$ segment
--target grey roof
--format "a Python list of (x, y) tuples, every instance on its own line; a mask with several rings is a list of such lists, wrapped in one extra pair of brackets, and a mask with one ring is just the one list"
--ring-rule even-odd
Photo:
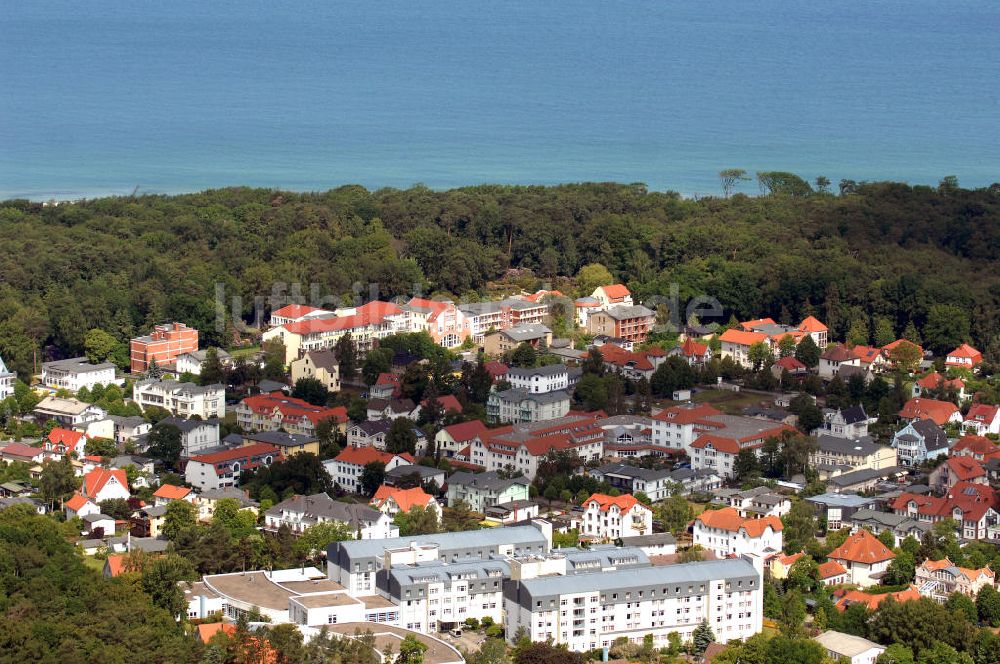
[(515, 341), (528, 341), (541, 338), (552, 333), (549, 328), (540, 324), (521, 324), (502, 331), (500, 332)]
[(82, 520), (92, 523), (94, 522), (108, 520), (115, 520), (111, 516), (101, 513), (93, 513), (82, 516)]
[(111, 459), (110, 464), (111, 468), (123, 468), (128, 465), (141, 466), (152, 462), (152, 459), (138, 455), (120, 455)]
[(149, 517), (160, 517), (165, 515), (167, 510), (168, 505), (150, 505), (145, 507), (140, 510)]
[[(201, 363), (206, 361), (208, 349), (204, 349), (202, 350), (197, 350), (184, 353), (180, 356), (189, 356), (195, 361)], [(219, 361), (231, 359), (231, 357), (229, 353), (223, 349), (219, 348), (215, 348)]]
[(86, 373), (117, 368), (113, 363), (107, 362), (96, 364), (92, 364), (85, 356), (65, 359), (42, 363), (43, 370), (55, 369), (61, 371), (76, 373)]
[(407, 414), (412, 412), (416, 406), (412, 400), (408, 398), (402, 399), (393, 399), (389, 400), (376, 398), (368, 401), (367, 410), (372, 411), (384, 411), (388, 408), (390, 412), (398, 414), (403, 413)]
[(927, 451), (933, 451), (941, 449), (946, 449), (948, 446), (948, 440), (947, 435), (941, 427), (932, 420), (928, 419), (923, 419), (912, 423), (912, 427), (923, 437), (925, 447)]
[(851, 521), (860, 525), (871, 522), (876, 523), (884, 527), (894, 530), (900, 529), (907, 530), (914, 528), (924, 531), (931, 529), (931, 524), (927, 523), (922, 523), (907, 516), (888, 512), (882, 512), (866, 508), (856, 511), (851, 517)]
[(197, 419), (185, 419), (177, 417), (168, 417), (159, 421), (153, 428), (169, 425), (171, 425), (179, 429), (182, 433), (186, 434), (204, 426), (210, 426), (218, 429), (219, 424), (217, 419), (212, 419), (205, 420)]
[(851, 439), (828, 435), (819, 435), (817, 439), (819, 451), (843, 455), (860, 456), (869, 456), (883, 447), (877, 444), (869, 435), (858, 439)]
[(672, 545), (676, 543), (676, 538), (670, 533), (652, 533), (652, 534), (620, 538), (624, 546), (636, 547)]
[(563, 555), (567, 560), (567, 574), (575, 574), (614, 569), (646, 567), (651, 565), (649, 558), (642, 549), (635, 546), (618, 547), (612, 544), (598, 544), (587, 549), (577, 548), (561, 548), (552, 550), (551, 555)]
[(611, 317), (616, 320), (621, 320), (644, 317), (654, 316), (656, 314), (649, 309), (641, 305), (620, 305), (610, 307), (604, 311)]
[(623, 463), (610, 463), (597, 468), (595, 472), (605, 475), (613, 474), (633, 478), (637, 478), (646, 481), (654, 481), (664, 479), (668, 479), (671, 471), (647, 469), (638, 467)]
[(259, 431), (261, 432), (247, 433), (243, 434), (244, 438), (250, 440), (275, 445), (281, 447), (293, 447), (318, 441), (315, 437), (299, 434), (293, 434), (280, 431)]
[(422, 481), (427, 478), (446, 473), (442, 469), (425, 466), (418, 464), (407, 464), (394, 467), (385, 473), (385, 477), (398, 478), (405, 477), (409, 475), (416, 474), (420, 475)]
[(124, 428), (135, 428), (148, 422), (144, 417), (138, 416), (124, 416), (108, 415), (106, 419), (111, 420), (117, 426)]
[[(349, 540), (331, 544), (328, 551), (341, 550), (351, 559), (366, 558), (381, 558), (387, 549), (407, 548), (412, 544), (437, 544), (442, 550), (465, 549), (480, 549), (486, 547), (494, 547), (506, 544), (519, 544), (544, 542), (545, 538), (541, 531), (533, 525), (521, 525), (477, 530), (450, 532), (427, 535), (420, 535), (374, 540)], [(329, 560), (338, 560), (337, 555), (328, 555)]]
[(257, 501), (250, 498), (241, 490), (234, 487), (229, 487), (220, 489), (210, 489), (200, 492), (197, 497), (208, 500), (233, 499), (237, 500), (245, 507), (258, 505)]
[(511, 403), (518, 403), (524, 401), (531, 401), (540, 404), (548, 404), (555, 403), (569, 399), (569, 394), (563, 390), (556, 390), (544, 393), (533, 393), (524, 388), (512, 388), (507, 390), (491, 393), (490, 397), (495, 397), (503, 401)]
[(807, 498), (805, 499), (811, 502), (827, 506), (840, 507), (855, 507), (860, 508), (866, 505), (872, 505), (876, 499), (849, 493), (825, 493)]
[(844, 487), (866, 482), (875, 479), (887, 477), (905, 471), (897, 465), (889, 468), (879, 470), (867, 469), (859, 470), (834, 477), (828, 480), (829, 483)]
[(305, 354), (317, 368), (322, 368), (330, 372), (337, 370), (339, 366), (337, 360), (335, 351), (329, 350), (319, 350), (309, 351)]
[(257, 388), (263, 393), (271, 393), (271, 392), (288, 390), (290, 386), (284, 383), (268, 379), (263, 379), (258, 383)]
[(339, 521), (353, 525), (375, 522), (381, 518), (382, 513), (377, 510), (366, 505), (353, 504), (336, 501), (323, 492), (308, 496), (294, 496), (276, 505), (266, 513), (278, 517), (285, 510), (301, 513), (309, 517), (319, 517)]
[(363, 434), (368, 437), (376, 435), (380, 433), (388, 433), (394, 421), (387, 419), (381, 419), (379, 420), (370, 420), (359, 423), (352, 426), (351, 429), (360, 429)]
[(599, 574), (587, 574), (568, 576), (549, 576), (523, 580), (520, 585), (533, 597), (552, 596), (604, 590), (610, 591), (635, 587), (655, 588), (684, 583), (705, 583), (724, 579), (760, 576), (749, 561), (739, 558), (633, 569), (609, 571)]
[(882, 646), (859, 636), (828, 630), (817, 636), (813, 639), (827, 650), (843, 657), (852, 658), (873, 649), (885, 650)]
[(497, 471), (492, 471), (480, 473), (475, 473), (460, 471), (448, 477), (447, 482), (450, 486), (467, 486), (490, 491), (501, 492), (515, 484), (529, 485), (529, 481), (523, 477), (504, 479), (499, 476)]
[(521, 378), (527, 378), (535, 376), (546, 376), (548, 377), (568, 373), (568, 367), (562, 364), (552, 364), (539, 367), (528, 368), (510, 367), (507, 373), (508, 378), (515, 376)]
[(751, 417), (725, 414), (721, 415), (708, 415), (705, 419), (724, 424), (724, 429), (708, 432), (714, 435), (729, 438), (740, 439), (774, 429), (778, 426), (776, 423)]
[(485, 511), (497, 510), (508, 513), (514, 510), (527, 508), (538, 504), (534, 501), (529, 499), (519, 499), (487, 507)]
[(841, 410), (841, 415), (847, 424), (855, 424), (867, 421), (869, 418), (862, 405), (858, 404), (845, 409)]
[(129, 546), (131, 550), (141, 550), (148, 553), (154, 553), (166, 551), (169, 545), (169, 541), (165, 539), (146, 537), (131, 537), (129, 540)]
[(143, 387), (151, 385), (156, 385), (164, 390), (172, 392), (180, 392), (191, 395), (206, 394), (226, 389), (222, 384), (199, 385), (191, 382), (182, 382), (171, 379), (159, 379), (152, 378), (138, 381), (134, 385), (134, 387)]
[(511, 574), (509, 562), (497, 559), (485, 561), (467, 561), (451, 563), (436, 561), (429, 564), (405, 565), (395, 565), (388, 572), (388, 576), (392, 577), (402, 588), (430, 583), (448, 582), (462, 578), (471, 578), (465, 575), (473, 574), (475, 579), (495, 578), (498, 572), (502, 578), (510, 578)]

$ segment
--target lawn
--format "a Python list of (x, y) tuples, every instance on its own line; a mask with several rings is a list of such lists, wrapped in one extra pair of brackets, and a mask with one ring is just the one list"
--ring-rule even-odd
[(261, 347), (258, 345), (251, 346), (234, 349), (228, 351), (234, 360), (243, 357), (248, 357), (260, 351)]
[(83, 556), (83, 562), (85, 566), (94, 570), (99, 573), (103, 573), (104, 568), (105, 564), (105, 560), (89, 556)]
[(762, 402), (767, 400), (766, 396), (756, 393), (747, 393), (724, 390), (709, 389), (696, 392), (693, 396), (693, 401), (697, 403), (709, 403), (725, 413), (735, 415), (742, 414), (743, 410), (749, 406), (758, 405)]

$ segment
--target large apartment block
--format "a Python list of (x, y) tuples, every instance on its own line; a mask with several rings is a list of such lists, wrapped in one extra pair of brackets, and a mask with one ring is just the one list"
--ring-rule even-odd
[(533, 642), (549, 641), (581, 652), (609, 646), (620, 636), (640, 645), (647, 634), (652, 634), (654, 647), (665, 647), (670, 632), (677, 632), (684, 641), (690, 640), (695, 628), (706, 620), (719, 642), (748, 638), (762, 630), (762, 569), (748, 557), (655, 567), (609, 570), (596, 574), (542, 576), (508, 583), (505, 590), (506, 636), (511, 643), (522, 627)]
[(220, 384), (201, 386), (191, 383), (168, 380), (149, 379), (136, 382), (133, 387), (133, 397), (143, 411), (152, 405), (166, 409), (173, 415), (183, 418), (189, 418), (196, 415), (204, 419), (225, 417), (225, 388)]
[(130, 369), (132, 373), (141, 373), (146, 372), (150, 364), (154, 359), (158, 367), (169, 367), (174, 364), (178, 356), (198, 350), (199, 334), (197, 329), (191, 328), (182, 323), (175, 322), (155, 326), (151, 334), (135, 338), (130, 341)]

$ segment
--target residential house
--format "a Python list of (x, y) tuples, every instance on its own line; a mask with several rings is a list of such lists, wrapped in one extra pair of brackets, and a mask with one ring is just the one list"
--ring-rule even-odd
[(599, 493), (593, 493), (583, 504), (582, 526), (581, 535), (602, 540), (613, 540), (625, 537), (640, 536), (652, 533), (652, 510), (638, 501), (633, 495), (627, 494), (614, 497)]
[(475, 512), (483, 513), (487, 507), (528, 499), (530, 480), (523, 477), (503, 478), (495, 471), (476, 473), (460, 471), (447, 478), (447, 499), (449, 506), (453, 506), (459, 501), (463, 501)]
[(602, 309), (604, 305), (597, 299), (589, 296), (578, 298), (574, 301), (575, 319), (577, 326), (586, 329), (589, 315)]
[(308, 496), (297, 495), (281, 502), (265, 512), (264, 529), (270, 532), (276, 532), (283, 526), (287, 526), (293, 534), (300, 534), (310, 527), (322, 523), (336, 522), (347, 525), (359, 540), (372, 539), (385, 539), (399, 536), (399, 529), (392, 522), (391, 517), (366, 505), (346, 503), (334, 500), (324, 492)]
[(783, 580), (788, 578), (788, 574), (794, 564), (806, 555), (802, 551), (791, 555), (780, 554), (776, 555), (770, 559), (769, 568), (771, 578), (777, 580)]
[(163, 368), (173, 367), (178, 356), (198, 350), (198, 330), (181, 323), (174, 322), (155, 326), (151, 334), (134, 338), (130, 342), (130, 369), (132, 374), (143, 373), (147, 371), (151, 363), (155, 363), (158, 367)]
[(834, 594), (839, 596), (835, 604), (836, 608), (840, 611), (845, 611), (851, 604), (863, 604), (870, 611), (876, 610), (882, 603), (890, 598), (897, 603), (902, 602), (918, 600), (921, 596), (915, 587), (911, 586), (906, 590), (897, 592), (879, 593), (869, 593), (858, 590), (839, 591)]
[(930, 473), (929, 486), (938, 493), (946, 492), (959, 482), (968, 482), (976, 484), (989, 484), (986, 470), (983, 463), (973, 458), (964, 456), (950, 456)]
[(112, 363), (93, 364), (85, 357), (78, 357), (68, 359), (42, 363), (41, 383), (45, 386), (54, 390), (65, 389), (75, 393), (85, 386), (89, 391), (96, 385), (107, 386), (116, 382), (116, 366)]
[(609, 308), (616, 305), (633, 306), (633, 301), (630, 292), (626, 286), (622, 284), (612, 284), (614, 285), (598, 286), (590, 296), (598, 302), (602, 308)]
[(778, 358), (771, 366), (770, 371), (775, 378), (780, 379), (786, 371), (791, 377), (800, 377), (808, 374), (808, 369), (805, 364), (800, 361), (793, 356)]
[(670, 480), (675, 483), (681, 485), (684, 495), (689, 495), (693, 493), (703, 493), (713, 491), (721, 488), (723, 481), (719, 475), (710, 469), (705, 469), (693, 470), (689, 468), (678, 468), (670, 472)]
[(809, 454), (809, 464), (819, 470), (821, 474), (837, 474), (831, 471), (842, 469), (846, 466), (854, 470), (864, 469), (881, 470), (897, 466), (897, 450), (890, 446), (879, 445), (867, 436), (855, 439), (822, 434), (817, 437), (817, 448)]
[(9, 370), (4, 363), (2, 357), (0, 357), (0, 401), (14, 395), (14, 387), (16, 380), (16, 373)]
[(77, 517), (82, 518), (90, 514), (100, 514), (100, 509), (95, 501), (86, 497), (80, 493), (74, 493), (72, 497), (64, 503), (64, 510), (67, 520)]
[(339, 366), (334, 350), (327, 349), (306, 352), (302, 357), (294, 360), (290, 364), (291, 376), (293, 384), (299, 380), (307, 378), (320, 381), (329, 392), (340, 392), (341, 385), (339, 373)]
[(922, 596), (931, 598), (943, 603), (954, 593), (958, 592), (975, 599), (984, 586), (994, 587), (996, 580), (994, 571), (988, 566), (976, 569), (957, 566), (947, 558), (939, 560), (926, 559), (916, 568), (915, 583)]
[(896, 547), (909, 536), (919, 541), (931, 530), (931, 524), (905, 515), (867, 509), (859, 509), (853, 513), (848, 522), (854, 533), (863, 528), (878, 536), (887, 531), (894, 535)]
[(394, 420), (400, 417), (410, 419), (415, 421), (419, 416), (419, 412), (414, 402), (410, 399), (406, 398), (404, 399), (393, 399), (389, 400), (381, 399), (369, 399), (367, 403), (367, 408), (366, 415), (369, 420), (378, 420), (385, 419)]
[(949, 423), (961, 423), (963, 419), (961, 412), (955, 404), (950, 402), (918, 397), (914, 397), (907, 401), (899, 412), (899, 416), (903, 421), (910, 422), (925, 419), (933, 420), (939, 426), (944, 426)]
[(195, 504), (197, 494), (189, 487), (184, 487), (167, 484), (161, 484), (153, 494), (154, 506), (166, 506), (175, 501), (182, 501)]
[(289, 433), (315, 436), (317, 424), (326, 419), (331, 420), (341, 432), (345, 431), (348, 418), (346, 408), (342, 406), (330, 408), (313, 405), (301, 399), (287, 396), (280, 391), (245, 398), (235, 408), (237, 424), (246, 431), (275, 431), (281, 429)]
[(218, 384), (202, 386), (196, 384), (166, 379), (149, 379), (137, 381), (133, 386), (133, 398), (143, 412), (151, 406), (162, 408), (178, 417), (189, 418), (196, 415), (203, 419), (225, 417), (225, 386)]
[(46, 439), (44, 446), (45, 450), (59, 456), (74, 455), (78, 458), (82, 458), (85, 454), (85, 448), (87, 441), (86, 435), (80, 432), (59, 427), (55, 427), (50, 432)]
[(806, 498), (807, 501), (817, 506), (822, 510), (818, 515), (821, 523), (825, 522), (827, 531), (838, 530), (848, 523), (854, 514), (861, 510), (872, 510), (875, 506), (875, 498), (846, 493), (825, 493), (819, 495)]
[(392, 303), (373, 301), (357, 307), (309, 316), (273, 327), (264, 333), (262, 339), (268, 341), (276, 339), (281, 341), (285, 348), (285, 363), (289, 364), (306, 352), (333, 348), (339, 339), (349, 334), (359, 350), (364, 353), (371, 349), (378, 340), (395, 332), (418, 331), (408, 326), (416, 323), (417, 315), (404, 310)]
[(735, 478), (735, 460), (741, 450), (750, 449), (759, 454), (759, 450), (768, 438), (778, 438), (786, 431), (795, 431), (787, 425), (743, 416), (719, 415), (709, 419), (720, 424), (719, 428), (702, 433), (691, 444), (691, 465), (692, 469), (710, 468), (724, 478)]
[[(175, 370), (177, 374), (182, 374), (186, 373), (197, 376), (201, 374), (202, 367), (208, 356), (208, 349), (187, 352), (177, 356), (175, 362)], [(234, 361), (231, 355), (223, 349), (219, 348), (214, 348), (218, 361), (224, 366), (232, 365)]]
[(946, 355), (945, 366), (950, 367), (963, 368), (973, 370), (981, 363), (983, 358), (982, 353), (967, 343), (963, 343), (958, 347), (950, 352)]
[(455, 456), (487, 470), (519, 472), (530, 481), (536, 476), (540, 464), (549, 453), (555, 451), (574, 451), (582, 462), (599, 461), (604, 455), (604, 442), (606, 433), (601, 425), (601, 414), (589, 413), (571, 413), (563, 417), (530, 423), (521, 423), (491, 430), (485, 438), (473, 440), (467, 453)]
[(925, 376), (915, 381), (913, 385), (912, 392), (912, 397), (929, 397), (935, 394), (945, 394), (952, 393), (960, 401), (966, 401), (970, 396), (966, 391), (965, 381), (960, 378), (948, 379), (944, 376), (936, 371), (932, 371)]
[(42, 399), (32, 411), (37, 420), (42, 421), (52, 419), (65, 426), (74, 427), (107, 418), (107, 411), (95, 405), (86, 403), (73, 398), (66, 399), (52, 396), (48, 396)]
[(389, 372), (383, 372), (378, 375), (375, 382), (369, 389), (369, 399), (398, 399), (401, 395), (401, 391), (400, 376)]
[(537, 502), (530, 500), (517, 500), (488, 507), (484, 511), (486, 520), (506, 525), (527, 521), (538, 518), (540, 511), (540, 507)]
[(151, 430), (152, 424), (142, 416), (122, 416), (108, 415), (107, 419), (111, 421), (113, 426), (113, 440), (120, 445), (134, 441)]
[(483, 437), (489, 429), (481, 421), (477, 419), (444, 427), (435, 435), (435, 447), (443, 457), (450, 458), (463, 449), (471, 444), (474, 439)]
[(540, 346), (547, 347), (552, 343), (552, 331), (544, 325), (538, 324), (522, 324), (503, 330), (497, 330), (484, 334), (483, 349), (485, 354), (492, 357), (497, 357), (515, 349), (522, 343), (526, 343), (536, 348)]
[(487, 416), (490, 421), (496, 423), (514, 423), (537, 422), (564, 417), (570, 411), (570, 397), (568, 392), (561, 390), (544, 393), (532, 393), (523, 388), (511, 388), (503, 391), (494, 391), (489, 394), (486, 406)]
[(645, 341), (655, 322), (656, 313), (641, 305), (617, 305), (589, 314), (587, 321), (587, 329), (590, 334), (597, 335), (605, 335), (623, 339), (635, 343), (640, 343)]
[(386, 419), (377, 420), (369, 420), (351, 425), (347, 431), (347, 445), (351, 447), (372, 447), (384, 451), (386, 438), (394, 420)]
[(1000, 519), (997, 510), (1000, 503), (994, 490), (987, 485), (964, 482), (958, 482), (942, 497), (905, 492), (895, 499), (891, 506), (893, 512), (930, 524), (946, 519), (952, 519), (959, 524), (959, 536), (965, 539), (972, 540), (986, 539), (990, 530), (995, 529)]
[(288, 433), (281, 431), (262, 431), (258, 432), (242, 433), (244, 446), (263, 443), (281, 448), (283, 458), (288, 458), (297, 454), (308, 453), (318, 457), (320, 453), (320, 444), (318, 439), (312, 436)]
[(824, 422), (821, 428), (814, 433), (851, 439), (859, 439), (868, 436), (868, 427), (876, 422), (877, 418), (869, 417), (862, 405), (858, 404), (844, 409), (823, 409)]
[(886, 364), (892, 365), (892, 358), (896, 349), (903, 346), (908, 346), (915, 350), (915, 355), (920, 358), (924, 357), (925, 353), (924, 349), (919, 345), (904, 339), (899, 339), (886, 345), (881, 348), (881, 354), (885, 360)]
[(929, 418), (910, 422), (894, 434), (892, 445), (896, 450), (899, 464), (905, 466), (914, 466), (939, 456), (945, 456), (948, 452), (948, 437), (942, 428)]
[(667, 356), (678, 356), (683, 358), (691, 366), (696, 367), (701, 366), (709, 362), (712, 356), (710, 345), (696, 341), (692, 337), (688, 337), (680, 344), (669, 351)]
[(413, 458), (409, 453), (395, 454), (381, 451), (371, 447), (358, 448), (354, 447), (346, 447), (334, 459), (326, 460), (323, 464), (335, 484), (340, 486), (344, 491), (358, 493), (362, 492), (361, 479), (365, 465), (377, 462), (384, 464), (384, 470), (388, 471), (398, 466), (415, 463)]
[(688, 404), (670, 407), (662, 410), (652, 416), (652, 443), (663, 448), (688, 452), (692, 443), (704, 430), (719, 428), (719, 423), (710, 418), (724, 414), (709, 404)]
[(992, 458), (1000, 457), (1000, 447), (990, 439), (982, 436), (964, 435), (950, 449), (949, 455), (957, 457), (968, 457), (984, 463), (988, 462)]
[(0, 459), (9, 463), (14, 462), (34, 464), (41, 464), (46, 458), (50, 458), (54, 455), (46, 452), (43, 448), (30, 446), (19, 442), (13, 442), (5, 444), (0, 444)]
[(251, 499), (245, 491), (232, 487), (204, 490), (195, 494), (195, 504), (198, 509), (198, 517), (200, 521), (210, 521), (213, 517), (220, 500), (236, 500), (240, 506), (240, 511), (249, 511), (256, 515), (259, 511), (259, 503)]
[(273, 462), (281, 459), (281, 449), (275, 446), (266, 444), (255, 444), (190, 457), (185, 467), (185, 481), (203, 491), (239, 486), (241, 472), (262, 466), (270, 466)]
[(651, 379), (654, 372), (665, 361), (667, 356), (665, 352), (658, 348), (651, 348), (643, 352), (628, 351), (615, 344), (606, 343), (598, 349), (602, 357), (604, 365), (609, 371), (621, 373), (626, 379), (637, 380), (641, 378)]
[(895, 554), (872, 534), (862, 529), (849, 535), (845, 542), (828, 554), (828, 559), (837, 562), (848, 571), (850, 583), (865, 587), (876, 584), (888, 568), (891, 561), (895, 558)]
[(718, 510), (708, 510), (698, 515), (695, 519), (693, 527), (693, 544), (699, 545), (721, 557), (738, 556), (750, 554), (764, 558), (781, 551), (783, 546), (782, 531), (783, 525), (779, 517), (773, 516), (758, 518), (743, 518), (735, 508), (728, 507)]
[(469, 334), (465, 315), (452, 301), (437, 301), (413, 297), (400, 308), (415, 317), (417, 329), (412, 331), (426, 330), (437, 344), (446, 348), (453, 348), (462, 344)]
[(101, 513), (89, 514), (81, 517), (84, 524), (84, 531), (96, 537), (102, 537), (106, 535), (114, 535), (116, 531), (116, 522), (114, 518), (108, 515)]
[(885, 651), (885, 647), (859, 636), (831, 630), (827, 630), (812, 639), (822, 646), (831, 660), (848, 664), (874, 664), (880, 655)]
[(532, 394), (540, 394), (569, 389), (569, 368), (562, 364), (553, 364), (540, 367), (525, 368), (513, 367), (509, 368), (507, 374), (507, 380), (513, 388), (523, 389)]
[(84, 475), (81, 490), (82, 495), (93, 502), (98, 504), (106, 500), (117, 499), (128, 499), (131, 495), (125, 470), (117, 469), (96, 468)]
[(169, 417), (163, 419), (154, 426), (153, 430), (165, 427), (174, 427), (179, 430), (181, 437), (181, 458), (187, 458), (219, 446), (220, 441), (219, 434), (220, 428), (218, 419), (184, 419), (176, 417)]
[(725, 331), (719, 338), (720, 344), (720, 357), (729, 358), (738, 365), (749, 368), (754, 364), (750, 359), (750, 348), (755, 344), (762, 344), (771, 349), (774, 343), (766, 333), (747, 331), (736, 328), (732, 328)]
[(818, 577), (820, 582), (826, 586), (840, 585), (847, 584), (850, 576), (847, 570), (837, 561), (830, 560), (820, 564), (818, 567)]
[(961, 427), (966, 431), (970, 431), (979, 436), (985, 436), (988, 434), (1000, 434), (1000, 406), (981, 403), (975, 403), (970, 408)]
[(830, 490), (836, 493), (854, 493), (865, 492), (875, 489), (878, 484), (905, 474), (905, 470), (898, 466), (882, 469), (862, 469), (829, 476), (826, 481)]
[(440, 524), (442, 513), (442, 509), (439, 503), (419, 486), (406, 489), (393, 487), (383, 484), (378, 489), (369, 504), (392, 519), (400, 512), (406, 513), (415, 507), (419, 507), (434, 514)]
[(601, 482), (606, 482), (623, 493), (633, 494), (642, 493), (649, 497), (653, 501), (658, 501), (669, 497), (671, 489), (675, 487), (676, 483), (671, 476), (672, 471), (648, 469), (622, 463), (609, 463), (591, 471), (590, 476)]
[(811, 336), (813, 340), (821, 350), (826, 348), (828, 344), (828, 327), (816, 318), (810, 315), (805, 318), (800, 324), (798, 329), (803, 332)]
[(781, 517), (787, 514), (791, 508), (791, 501), (787, 496), (776, 493), (767, 487), (757, 487), (751, 489), (734, 493), (728, 496), (729, 506), (735, 508), (741, 517), (750, 517), (773, 516)]
[(385, 473), (384, 481), (387, 486), (401, 488), (410, 488), (416, 486), (427, 487), (431, 485), (440, 488), (444, 486), (446, 481), (446, 475), (445, 471), (437, 468), (415, 464), (408, 464), (395, 467)]
[(851, 366), (860, 367), (862, 358), (851, 350), (846, 344), (839, 343), (827, 347), (821, 354), (818, 371), (819, 377), (830, 380), (838, 374), (841, 368), (847, 366)]

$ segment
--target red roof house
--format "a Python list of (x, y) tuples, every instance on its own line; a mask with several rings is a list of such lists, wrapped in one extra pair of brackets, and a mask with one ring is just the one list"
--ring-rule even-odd
[(909, 422), (924, 419), (929, 419), (933, 421), (939, 426), (943, 426), (949, 422), (962, 422), (962, 416), (958, 407), (951, 402), (915, 397), (906, 402), (898, 414), (900, 418)]
[(982, 353), (967, 343), (964, 343), (947, 354), (945, 364), (948, 366), (973, 369), (982, 362)]

